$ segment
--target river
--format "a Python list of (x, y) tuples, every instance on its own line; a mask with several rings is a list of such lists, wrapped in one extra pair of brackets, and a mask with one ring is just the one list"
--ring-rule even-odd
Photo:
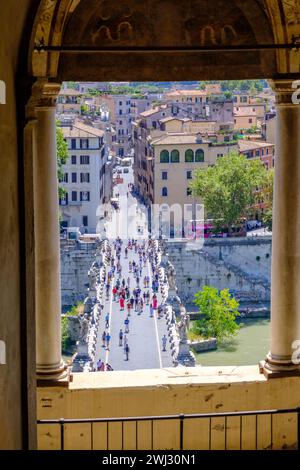
[(223, 345), (218, 345), (218, 350), (195, 354), (196, 356), (197, 365), (210, 366), (235, 365), (249, 365), (258, 364), (259, 361), (265, 359), (265, 357), (270, 348), (270, 319), (256, 319), (245, 319), (240, 322), (240, 329), (236, 337), (228, 343)]

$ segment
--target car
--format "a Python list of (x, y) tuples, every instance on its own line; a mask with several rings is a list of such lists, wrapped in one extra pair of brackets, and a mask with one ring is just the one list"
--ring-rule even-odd
[(129, 173), (129, 169), (128, 168), (124, 168), (123, 173)]
[(117, 171), (118, 174), (121, 174), (122, 172), (121, 168), (120, 170), (119, 168)]

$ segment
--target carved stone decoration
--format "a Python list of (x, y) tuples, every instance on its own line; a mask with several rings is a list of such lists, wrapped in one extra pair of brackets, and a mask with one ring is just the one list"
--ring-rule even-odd
[(192, 11), (190, 17), (185, 21), (184, 26), (186, 33), (187, 40), (191, 45), (208, 46), (222, 46), (240, 44), (255, 44), (256, 41), (254, 33), (248, 21), (242, 12), (234, 2), (229, 2), (225, 3), (219, 0), (213, 2), (205, 1), (205, 9), (199, 2)]
[(282, 0), (282, 3), (286, 19), (287, 26), (292, 25), (296, 25), (300, 24), (300, 0)]

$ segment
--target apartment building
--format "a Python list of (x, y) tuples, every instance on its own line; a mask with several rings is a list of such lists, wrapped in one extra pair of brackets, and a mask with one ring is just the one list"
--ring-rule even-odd
[(249, 159), (260, 159), (264, 164), (267, 169), (270, 169), (274, 167), (274, 151), (275, 147), (273, 143), (260, 141), (246, 140), (238, 140), (239, 153), (243, 154)]
[(60, 90), (57, 100), (56, 110), (58, 114), (81, 114), (81, 103), (82, 93), (77, 90), (68, 88), (64, 88)]
[(214, 120), (223, 123), (233, 122), (233, 99), (227, 99), (223, 93), (221, 92), (219, 87), (214, 87), (210, 86), (204, 90), (177, 90), (166, 93), (164, 99), (171, 107), (173, 116), (190, 118), (194, 120)]
[(62, 223), (65, 226), (74, 226), (83, 228), (85, 232), (95, 233), (100, 213), (101, 205), (110, 200), (112, 188), (112, 183), (111, 164), (108, 159), (106, 149), (104, 142), (104, 131), (85, 124), (79, 121), (75, 121), (73, 125), (63, 126), (62, 130), (64, 137), (67, 142), (70, 156), (63, 168), (64, 177), (61, 186), (65, 189), (66, 193), (64, 198), (60, 200), (60, 204)]
[(119, 94), (121, 95), (105, 94), (95, 98), (94, 102), (96, 107), (99, 111), (107, 110), (108, 116), (108, 124), (114, 127), (115, 131), (115, 137), (112, 141), (112, 152), (117, 156), (122, 157), (129, 154), (132, 144), (131, 136), (132, 132), (132, 122), (133, 120), (131, 104), (131, 97), (127, 95)]

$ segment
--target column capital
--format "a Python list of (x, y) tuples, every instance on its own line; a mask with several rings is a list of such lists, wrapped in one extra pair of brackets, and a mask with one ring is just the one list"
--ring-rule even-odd
[(49, 82), (44, 79), (38, 79), (32, 87), (32, 93), (26, 107), (26, 115), (28, 119), (32, 119), (36, 118), (36, 110), (40, 108), (41, 109), (55, 109), (57, 102), (57, 98), (61, 88), (61, 84), (57, 83)]
[(294, 106), (298, 104), (294, 103), (292, 98), (296, 91), (298, 87), (295, 85), (296, 81), (291, 79), (273, 79), (268, 81), (276, 96), (276, 106), (281, 105), (285, 106), (289, 105)]

